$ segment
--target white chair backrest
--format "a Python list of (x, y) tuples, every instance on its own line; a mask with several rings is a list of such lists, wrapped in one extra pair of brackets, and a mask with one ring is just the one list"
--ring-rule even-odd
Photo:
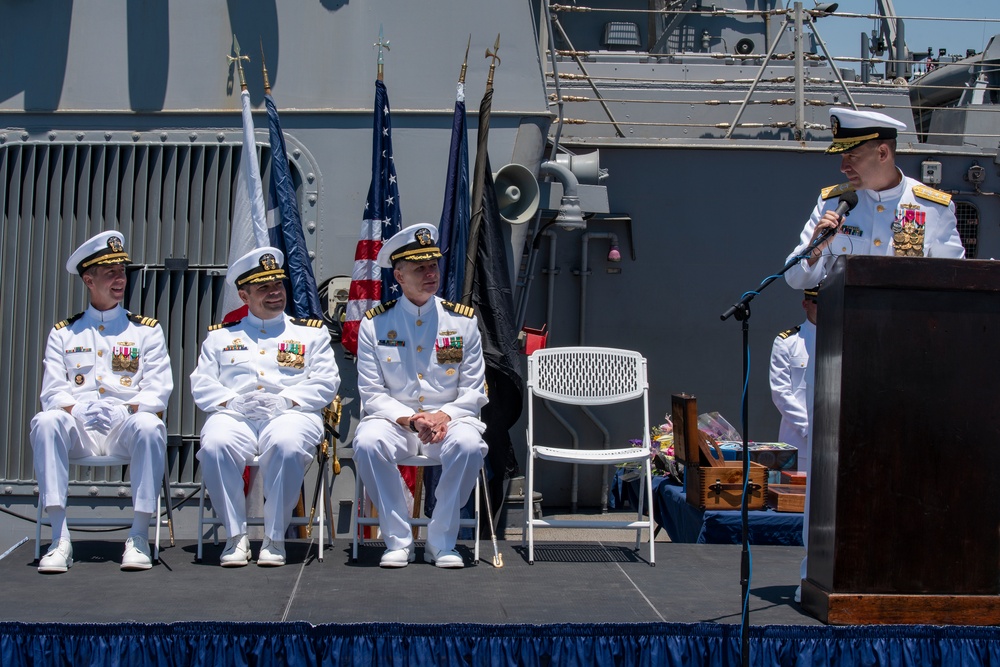
[(563, 347), (538, 350), (528, 357), (528, 392), (537, 397), (562, 403), (581, 405), (602, 405), (622, 402), (642, 397), (647, 389), (646, 361), (640, 353), (631, 350), (597, 347)]

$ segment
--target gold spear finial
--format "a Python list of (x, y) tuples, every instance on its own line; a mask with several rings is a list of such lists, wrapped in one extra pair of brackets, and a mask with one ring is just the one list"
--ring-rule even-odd
[(233, 51), (236, 57), (227, 55), (228, 62), (233, 63), (235, 61), (239, 74), (241, 90), (247, 90), (247, 86), (244, 72), (241, 60), (244, 60), (250, 63), (250, 57), (246, 55), (242, 55), (238, 41), (234, 32), (233, 39)]
[(379, 81), (383, 81), (384, 69), (383, 47), (386, 50), (390, 50), (390, 43), (388, 40), (384, 40), (383, 35), (383, 28), (380, 23), (380, 31), (378, 41), (372, 45), (374, 47), (378, 47), (377, 74), (377, 78)]
[(460, 72), (459, 83), (465, 84), (465, 82), (469, 50), (471, 45), (471, 33), (470, 33), (467, 44), (464, 61)]
[(271, 91), (264, 53), (263, 45), (262, 41), (262, 37), (259, 37), (260, 41), (261, 56), (262, 62), (262, 68), (265, 94), (268, 95), (272, 92)]
[(498, 33), (492, 52), (488, 48), (486, 51), (485, 58), (491, 58), (493, 59), (491, 63), (488, 75), (487, 88), (492, 88), (495, 70), (496, 66), (501, 60), (497, 54), (498, 54), (500, 39), (500, 34)]

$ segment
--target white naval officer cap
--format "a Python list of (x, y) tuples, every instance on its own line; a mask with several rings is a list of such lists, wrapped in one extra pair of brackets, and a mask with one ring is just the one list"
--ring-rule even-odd
[(437, 229), (431, 225), (423, 223), (409, 226), (398, 232), (382, 245), (377, 258), (378, 265), (383, 268), (392, 268), (395, 262), (401, 260), (415, 262), (420, 262), (443, 257), (437, 244)]
[(827, 148), (826, 153), (842, 153), (873, 139), (896, 139), (899, 130), (907, 130), (907, 125), (887, 115), (878, 112), (857, 110), (840, 107), (835, 107), (830, 109), (830, 120), (833, 133), (833, 143)]
[(284, 256), (280, 250), (274, 247), (266, 246), (252, 250), (233, 262), (226, 274), (226, 282), (239, 288), (245, 285), (267, 282), (288, 277), (283, 268)]
[(119, 231), (106, 231), (90, 238), (81, 245), (71, 254), (66, 263), (66, 270), (70, 273), (82, 275), (90, 266), (113, 264), (128, 264), (132, 262), (124, 248), (124, 237)]

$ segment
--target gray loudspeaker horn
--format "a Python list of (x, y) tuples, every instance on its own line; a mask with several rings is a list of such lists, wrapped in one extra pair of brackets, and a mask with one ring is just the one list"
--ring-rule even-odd
[(594, 151), (590, 153), (578, 155), (572, 155), (564, 153), (557, 154), (556, 163), (568, 168), (577, 178), (580, 184), (597, 185), (608, 176), (608, 171), (599, 167), (599, 151)]
[(501, 217), (507, 222), (514, 225), (525, 223), (533, 217), (538, 208), (540, 199), (538, 183), (531, 171), (520, 164), (512, 163), (506, 165), (493, 175), (495, 188)]

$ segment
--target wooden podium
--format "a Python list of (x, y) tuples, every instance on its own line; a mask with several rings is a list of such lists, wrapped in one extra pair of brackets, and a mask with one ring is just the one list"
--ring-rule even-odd
[(807, 577), (802, 583), (802, 607), (821, 620), (833, 624), (898, 623), (987, 625), (1000, 623), (1000, 262), (987, 261), (855, 256), (839, 258), (821, 289), (817, 323), (816, 376)]

